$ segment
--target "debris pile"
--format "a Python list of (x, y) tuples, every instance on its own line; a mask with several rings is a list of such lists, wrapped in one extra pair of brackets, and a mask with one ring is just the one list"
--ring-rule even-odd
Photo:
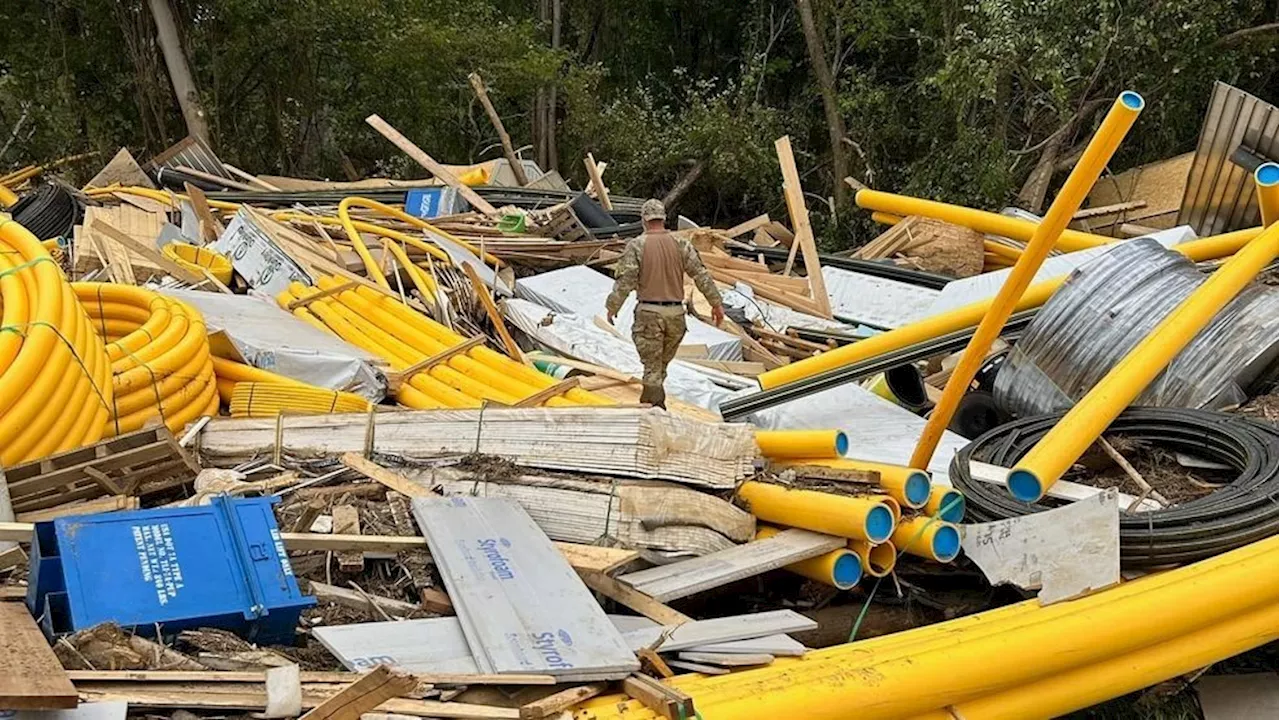
[(789, 138), (776, 141), (786, 219), (762, 214), (725, 229), (678, 221), (688, 263), (705, 266), (725, 302), (713, 308), (688, 280), (677, 309), (688, 329), (665, 373), (666, 408), (644, 404), (635, 301), (606, 307), (616, 260), (642, 229), (641, 200), (605, 186), (605, 165), (588, 154), (583, 191), (517, 155), (477, 75), (471, 82), (503, 141), (504, 160), (445, 166), (376, 114), (367, 124), (430, 175), (418, 180), (321, 181), (249, 173), (222, 162), (206, 142), (190, 137), (141, 164), (125, 148), (79, 190), (43, 166), (0, 177), (8, 210), (0, 232), (0, 708), (94, 712), (107, 716), (373, 718), (845, 717), (1015, 717), (1066, 713), (1217, 662), (1275, 639), (1277, 535), (1276, 311), (1275, 265), (1280, 174), (1273, 147), (1249, 146), (1212, 194), (1205, 136), (1235, 131), (1209, 122), (1196, 152), (1167, 166), (1186, 175), (1184, 196), (1135, 176), (1104, 191), (1098, 181), (1144, 104), (1135, 92), (1118, 98), (1044, 216), (978, 210), (861, 187), (856, 203), (889, 229), (850, 254), (820, 254)]

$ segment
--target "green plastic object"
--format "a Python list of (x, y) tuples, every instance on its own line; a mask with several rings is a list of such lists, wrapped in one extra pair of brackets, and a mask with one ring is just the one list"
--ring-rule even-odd
[(513, 234), (525, 233), (526, 229), (526, 216), (522, 214), (509, 214), (503, 216), (498, 223), (497, 227), (502, 233)]

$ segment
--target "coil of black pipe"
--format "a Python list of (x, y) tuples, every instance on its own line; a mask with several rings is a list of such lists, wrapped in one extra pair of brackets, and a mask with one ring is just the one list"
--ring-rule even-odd
[[(1242, 415), (1195, 409), (1142, 407), (1126, 409), (1111, 425), (1106, 434), (1119, 436), (1229, 465), (1236, 477), (1232, 482), (1202, 497), (1160, 510), (1120, 513), (1121, 564), (1127, 568), (1142, 568), (1195, 562), (1277, 533), (1277, 485), (1280, 435), (1275, 426)], [(990, 430), (964, 447), (952, 460), (950, 475), (952, 483), (966, 495), (968, 522), (989, 522), (1048, 510), (1052, 505), (1017, 502), (1003, 486), (974, 480), (968, 471), (971, 459), (1011, 468), (1059, 421), (1061, 413), (1019, 419)]]

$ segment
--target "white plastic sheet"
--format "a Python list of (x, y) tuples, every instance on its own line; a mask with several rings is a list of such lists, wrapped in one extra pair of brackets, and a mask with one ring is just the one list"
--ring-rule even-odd
[(833, 314), (837, 318), (891, 330), (929, 316), (931, 307), (940, 291), (886, 278), (858, 273), (825, 265), (822, 270)]
[[(603, 318), (606, 312), (606, 300), (613, 287), (613, 279), (587, 266), (576, 265), (524, 278), (516, 282), (516, 296), (560, 312), (571, 312), (591, 320), (596, 316)], [(687, 317), (687, 332), (681, 346), (705, 345), (710, 359), (734, 361), (743, 359), (741, 341), (735, 336), (693, 317)], [(630, 338), (636, 300), (633, 294), (624, 303), (615, 320), (615, 327), (623, 337)]]
[(248, 364), (324, 388), (354, 392), (377, 403), (385, 396), (385, 379), (373, 366), (377, 359), (365, 351), (311, 326), (267, 300), (257, 297), (165, 288), (162, 293), (192, 305), (202, 314), (210, 334), (223, 333), (244, 361)]

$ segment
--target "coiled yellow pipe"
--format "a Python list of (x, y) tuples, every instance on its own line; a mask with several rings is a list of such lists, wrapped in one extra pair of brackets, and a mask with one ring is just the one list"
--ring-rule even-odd
[(211, 249), (180, 242), (171, 242), (162, 249), (163, 255), (182, 267), (201, 277), (205, 270), (223, 285), (230, 285), (232, 278), (232, 264), (229, 258)]
[(317, 387), (300, 387), (292, 385), (252, 382), (240, 382), (235, 385), (230, 406), (231, 417), (273, 417), (282, 413), (300, 413), (317, 414), (367, 412), (371, 404), (359, 395)]
[(88, 318), (76, 302), (70, 287), (45, 247), (24, 227), (5, 216), (0, 219), (0, 399), (0, 464), (14, 464), (99, 441), (112, 399), (109, 361), (101, 341), (92, 331)]
[(102, 283), (73, 283), (74, 295), (88, 315), (92, 327), (111, 340), (105, 348), (111, 364), (113, 395), (111, 416), (104, 422), (103, 432), (111, 436), (141, 428), (158, 415), (171, 432), (178, 432), (188, 423), (203, 415), (217, 414), (219, 400), (205, 324), (199, 313), (186, 304), (140, 287)]

